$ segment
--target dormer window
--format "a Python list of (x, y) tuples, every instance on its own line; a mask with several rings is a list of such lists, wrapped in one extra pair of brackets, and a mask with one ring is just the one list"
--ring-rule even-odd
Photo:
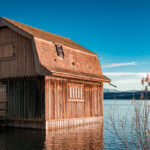
[(56, 46), (57, 55), (63, 57), (64, 57), (63, 47), (60, 45), (56, 44), (55, 46)]

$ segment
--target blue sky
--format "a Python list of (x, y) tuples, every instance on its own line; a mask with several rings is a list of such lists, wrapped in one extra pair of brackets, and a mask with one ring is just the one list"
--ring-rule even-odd
[[(112, 83), (116, 84), (118, 86), (118, 90), (130, 90), (134, 89), (139, 90), (143, 88), (140, 84), (140, 80), (142, 76), (146, 76), (146, 73), (150, 71), (150, 66), (149, 68), (150, 60), (150, 0), (31, 0), (20, 1), (18, 0), (6, 0), (1, 2), (0, 16), (4, 16), (23, 23), (60, 35), (70, 38), (80, 44), (98, 54), (103, 71), (106, 75), (112, 79)], [(111, 86), (105, 85), (105, 88), (112, 88)]]

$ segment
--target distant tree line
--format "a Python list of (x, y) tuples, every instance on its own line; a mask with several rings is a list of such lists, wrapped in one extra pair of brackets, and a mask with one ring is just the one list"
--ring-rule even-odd
[(129, 99), (129, 100), (133, 99), (133, 96), (135, 100), (140, 100), (141, 98), (141, 92), (143, 95), (143, 99), (148, 99), (149, 101), (150, 97), (150, 92), (147, 92), (147, 93), (144, 91), (137, 91), (133, 93), (131, 92), (105, 92), (104, 95), (104, 99)]

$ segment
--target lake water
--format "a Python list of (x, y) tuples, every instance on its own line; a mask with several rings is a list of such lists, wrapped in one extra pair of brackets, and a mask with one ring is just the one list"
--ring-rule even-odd
[[(132, 122), (131, 121), (131, 116), (133, 112), (133, 105), (132, 105), (130, 100), (119, 100), (116, 102), (113, 100), (104, 100), (104, 129), (103, 126), (98, 124), (79, 127), (67, 129), (56, 131), (50, 132), (46, 134), (42, 131), (35, 130), (21, 129), (15, 129), (13, 128), (0, 130), (0, 150), (58, 150), (56, 149), (65, 150), (90, 150), (111, 149), (124, 149), (124, 147), (114, 134), (109, 115), (109, 112), (113, 111), (117, 117), (115, 115), (115, 123), (117, 123), (118, 116), (121, 118), (126, 114), (128, 113), (128, 116), (126, 118), (128, 123)], [(135, 137), (130, 137), (130, 133), (128, 137), (129, 139), (133, 139)], [(126, 129), (128, 129), (127, 126)]]

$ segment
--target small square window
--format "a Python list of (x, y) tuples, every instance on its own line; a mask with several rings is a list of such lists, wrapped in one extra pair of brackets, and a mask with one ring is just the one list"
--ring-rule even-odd
[(63, 47), (61, 45), (57, 45), (56, 43), (55, 47), (56, 46), (57, 55), (63, 57), (64, 57)]
[(73, 101), (71, 102), (75, 101), (73, 102), (79, 101), (80, 102), (84, 101), (83, 90), (83, 85), (77, 84), (68, 84), (68, 93), (69, 91), (68, 96), (69, 101)]

